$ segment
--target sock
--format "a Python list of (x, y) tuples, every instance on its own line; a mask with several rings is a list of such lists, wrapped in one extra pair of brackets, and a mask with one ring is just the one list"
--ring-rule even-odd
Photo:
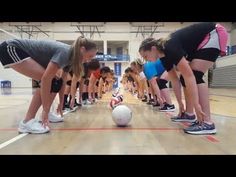
[(69, 97), (69, 104), (72, 98), (71, 94)]
[(82, 95), (82, 99), (83, 101), (86, 100), (86, 92), (83, 92)]
[(67, 102), (68, 94), (64, 94), (64, 99), (63, 106), (64, 108)]
[(185, 114), (187, 114), (189, 116), (193, 116), (194, 114), (195, 113), (191, 113), (185, 112)]
[(150, 101), (152, 98), (150, 93), (148, 94), (149, 96)]
[(85, 98), (88, 99), (89, 97), (88, 92), (85, 92)]
[(79, 105), (79, 102), (78, 104), (77, 99), (75, 99), (75, 104)]

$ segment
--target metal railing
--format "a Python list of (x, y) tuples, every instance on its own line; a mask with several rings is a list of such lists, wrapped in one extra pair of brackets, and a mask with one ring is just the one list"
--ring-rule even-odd
[(128, 55), (110, 55), (106, 54), (106, 55), (104, 54), (102, 55), (96, 55), (96, 56), (95, 58), (100, 61), (130, 61), (130, 56)]

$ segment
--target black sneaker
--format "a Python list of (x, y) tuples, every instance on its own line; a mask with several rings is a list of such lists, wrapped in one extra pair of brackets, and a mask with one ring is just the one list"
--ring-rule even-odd
[(170, 119), (174, 122), (190, 122), (194, 125), (190, 125), (190, 126), (194, 126), (199, 123), (198, 122), (197, 120), (196, 122), (196, 118), (195, 115), (190, 116), (185, 113), (182, 113), (182, 115), (178, 117), (179, 116), (173, 117)]
[(147, 97), (146, 94), (142, 100), (142, 102), (147, 102)]
[(166, 103), (165, 103), (163, 107), (159, 109), (161, 112), (168, 112), (175, 111), (175, 106), (173, 105), (174, 104), (170, 105)]
[(82, 106), (82, 104), (80, 103), (75, 102), (75, 106)]
[(152, 106), (155, 107), (159, 107), (160, 105), (158, 102), (157, 103), (153, 103)]
[(155, 102), (153, 101), (155, 100), (151, 99), (145, 104), (151, 105)]
[(63, 110), (71, 109), (70, 108), (70, 107), (68, 103), (66, 103), (63, 107), (62, 111)]

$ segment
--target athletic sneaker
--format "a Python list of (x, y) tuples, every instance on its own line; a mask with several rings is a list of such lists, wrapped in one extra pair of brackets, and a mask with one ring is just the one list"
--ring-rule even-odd
[(197, 120), (196, 120), (190, 124), (189, 127), (191, 126), (200, 125), (200, 122)]
[(49, 112), (48, 116), (49, 122), (54, 123), (63, 122), (64, 120), (64, 118), (59, 115), (57, 115), (51, 112)]
[(146, 94), (142, 100), (142, 102), (147, 102), (147, 97)]
[(73, 112), (77, 110), (78, 106), (75, 105), (72, 110), (70, 107), (70, 111)]
[(196, 121), (196, 119), (195, 115), (189, 116), (188, 114), (184, 113), (182, 113), (181, 116), (172, 117), (171, 120), (174, 122), (191, 122), (192, 123)]
[(155, 100), (151, 99), (145, 104), (152, 105), (154, 101)]
[(75, 102), (75, 106), (82, 106), (82, 104), (80, 103)]
[(93, 104), (93, 100), (91, 103), (88, 99), (87, 102), (88, 105), (92, 105)]
[(157, 103), (153, 103), (152, 106), (155, 107), (159, 107), (160, 105), (158, 102)]
[(165, 103), (163, 107), (158, 109), (162, 112), (168, 112), (175, 111), (175, 107), (174, 104), (170, 105), (170, 104)]
[(87, 100), (82, 100), (82, 105), (86, 105), (87, 104)]
[(18, 129), (19, 133), (25, 133), (40, 134), (46, 133), (50, 131), (49, 127), (47, 125), (44, 129), (44, 126), (40, 123), (39, 123), (37, 119), (32, 119), (27, 122), (25, 123), (24, 124), (23, 119), (20, 123)]
[(200, 124), (195, 124), (194, 126), (190, 126), (190, 127), (184, 129), (184, 132), (187, 133), (197, 135), (211, 134), (215, 134), (217, 132), (215, 127), (214, 123), (212, 124), (208, 124), (204, 122)]
[(69, 109), (70, 108), (69, 103), (67, 103), (63, 106), (63, 110)]
[[(48, 116), (49, 122), (54, 123), (63, 122), (64, 120), (64, 118), (59, 115), (54, 114), (56, 113), (49, 112)], [(40, 115), (40, 118), (37, 118), (37, 121), (41, 123), (42, 122), (42, 118)], [(69, 110), (71, 108), (66, 108), (62, 111), (64, 112)]]

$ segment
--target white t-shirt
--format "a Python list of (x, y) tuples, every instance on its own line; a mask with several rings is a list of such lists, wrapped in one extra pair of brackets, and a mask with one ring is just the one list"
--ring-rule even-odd
[(144, 72), (140, 72), (139, 75), (141, 78), (142, 79), (146, 79)]

